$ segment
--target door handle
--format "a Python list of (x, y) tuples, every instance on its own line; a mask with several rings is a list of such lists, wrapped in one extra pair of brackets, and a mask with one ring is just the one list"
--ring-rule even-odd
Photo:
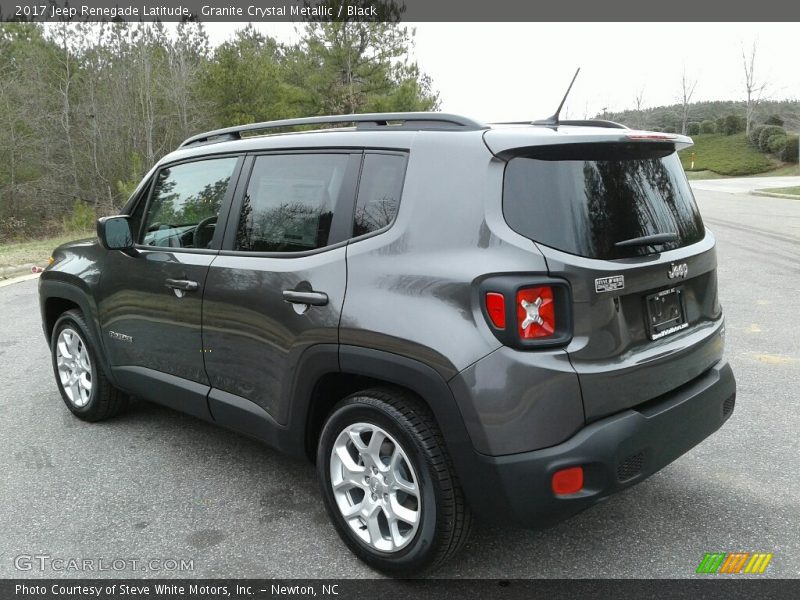
[(180, 290), (185, 292), (192, 291), (196, 291), (200, 285), (196, 281), (186, 280), (166, 279), (165, 282), (166, 286), (175, 290)]
[(328, 295), (322, 292), (310, 291), (283, 290), (282, 294), (285, 301), (296, 304), (301, 304), (313, 306), (324, 306), (328, 304)]

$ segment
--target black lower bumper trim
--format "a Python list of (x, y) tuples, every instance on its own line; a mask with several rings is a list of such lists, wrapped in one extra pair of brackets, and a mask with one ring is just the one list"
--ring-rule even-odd
[[(525, 453), (495, 457), (474, 453), (473, 462), (475, 466), (461, 481), (474, 512), (483, 520), (499, 524), (529, 527), (546, 527), (578, 513), (610, 495), (637, 483), (666, 466), (717, 430), (732, 414), (736, 388), (732, 371), (728, 363), (719, 363), (704, 374), (670, 394), (637, 409), (630, 409), (588, 425), (567, 441), (549, 448)], [(584, 470), (584, 487), (580, 492), (567, 496), (556, 496), (551, 489), (552, 474), (559, 469), (581, 465)]]

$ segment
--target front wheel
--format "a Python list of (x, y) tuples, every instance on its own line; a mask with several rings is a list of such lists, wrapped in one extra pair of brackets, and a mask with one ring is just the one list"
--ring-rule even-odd
[(471, 524), (471, 515), (465, 502), (436, 423), (426, 407), (415, 397), (401, 390), (374, 389), (354, 394), (335, 407), (323, 428), (317, 452), (317, 469), (327, 510), (340, 536), (356, 555), (374, 568), (395, 575), (411, 575), (435, 568), (456, 553), (467, 539)]
[(52, 363), (57, 384), (63, 400), (71, 412), (80, 419), (87, 421), (100, 421), (111, 417), (122, 411), (129, 401), (126, 395), (112, 386), (99, 364), (97, 350), (93, 347), (83, 315), (78, 310), (69, 310), (62, 314), (54, 325), (51, 342)]

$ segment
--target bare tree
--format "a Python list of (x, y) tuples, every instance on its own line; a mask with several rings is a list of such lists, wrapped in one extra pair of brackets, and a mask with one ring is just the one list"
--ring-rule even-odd
[(697, 80), (692, 80), (687, 74), (686, 66), (684, 63), (681, 79), (682, 97), (681, 95), (682, 105), (682, 124), (681, 133), (686, 136), (689, 114), (689, 106), (697, 84)]
[(637, 93), (635, 97), (635, 103), (637, 118), (637, 129), (643, 129), (644, 127), (643, 109), (644, 103), (644, 88), (641, 88)]
[(767, 86), (766, 82), (757, 82), (755, 74), (755, 62), (757, 51), (757, 42), (753, 41), (748, 58), (743, 45), (742, 50), (742, 55), (745, 78), (746, 100), (746, 133), (749, 138), (750, 129), (753, 115), (758, 105)]

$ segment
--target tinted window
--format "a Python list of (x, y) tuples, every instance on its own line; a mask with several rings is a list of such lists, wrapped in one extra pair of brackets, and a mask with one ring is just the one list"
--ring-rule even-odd
[(367, 154), (364, 160), (354, 218), (354, 236), (372, 232), (387, 226), (393, 221), (397, 213), (403, 184), (406, 160), (405, 156), (384, 154)]
[(676, 153), (671, 149), (645, 149), (632, 145), (618, 146), (606, 145), (563, 150), (557, 160), (547, 159), (543, 156), (513, 158), (506, 166), (503, 203), (504, 216), (510, 227), (521, 234), (542, 244), (570, 253), (593, 258), (614, 259), (646, 254), (657, 251), (651, 246), (615, 247), (616, 242), (658, 233), (676, 233), (678, 240), (659, 246), (658, 250), (669, 250), (697, 242), (704, 237), (704, 227)]
[(327, 246), (335, 203), (341, 191), (349, 158), (348, 154), (294, 154), (262, 156), (256, 158), (243, 203), (237, 235), (236, 250), (275, 252), (305, 251)]
[(188, 248), (208, 248), (212, 240), (219, 212), (238, 158), (223, 158), (182, 164), (160, 170), (156, 179), (145, 219), (143, 243), (150, 246)]

